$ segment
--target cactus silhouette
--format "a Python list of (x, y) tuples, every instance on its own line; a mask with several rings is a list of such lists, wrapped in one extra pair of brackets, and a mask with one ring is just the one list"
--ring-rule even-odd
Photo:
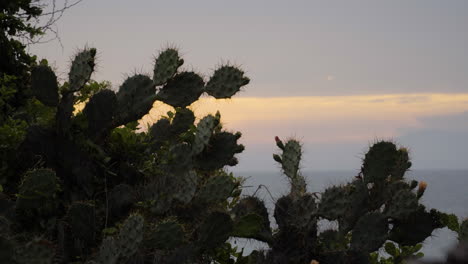
[[(262, 201), (254, 197), (244, 197), (232, 211), (239, 212), (239, 218), (250, 216), (250, 233), (238, 233), (239, 237), (253, 238), (268, 243), (270, 249), (262, 251), (254, 251), (248, 258), (249, 263), (312, 263), (371, 263), (371, 254), (391, 241), (403, 246), (414, 246), (422, 242), (432, 234), (433, 230), (447, 226), (447, 215), (433, 209), (428, 211), (419, 201), (427, 184), (421, 181), (418, 191), (414, 190), (419, 183), (405, 181), (404, 175), (411, 165), (407, 150), (396, 146), (393, 142), (381, 141), (374, 143), (365, 155), (360, 175), (356, 177), (349, 183), (343, 185), (331, 186), (320, 194), (307, 192), (305, 179), (299, 171), (301, 156), (301, 146), (298, 141), (292, 139), (284, 143), (277, 136), (274, 141), (282, 153), (273, 155), (273, 159), (279, 163), (290, 184), (290, 192), (275, 202), (274, 215), (278, 228), (276, 232), (271, 231), (266, 207)], [(318, 222), (325, 220), (337, 222), (336, 228), (319, 231)]]
[[(67, 82), (60, 86), (52, 69), (46, 64), (37, 65), (31, 72), (32, 96), (55, 112), (54, 120), (51, 124), (30, 126), (17, 154), (23, 162), (15, 172), (16, 176), (8, 179), (7, 189), (1, 194), (0, 227), (1, 258), (9, 263), (150, 263), (190, 263), (210, 260), (214, 248), (224, 244), (231, 235), (234, 226), (230, 214), (230, 199), (240, 195), (240, 180), (222, 169), (226, 166), (237, 165), (236, 155), (245, 148), (237, 142), (242, 134), (223, 131), (220, 121), (220, 114), (208, 115), (195, 124), (195, 115), (188, 107), (204, 93), (219, 98), (230, 98), (250, 81), (240, 69), (227, 65), (219, 67), (206, 82), (199, 74), (179, 70), (183, 62), (176, 49), (166, 49), (156, 58), (152, 78), (142, 74), (136, 74), (127, 78), (116, 92), (103, 88), (86, 100), (81, 93), (89, 83), (96, 64), (96, 48), (85, 48), (76, 55), (72, 62)], [(157, 100), (173, 106), (174, 110), (170, 117), (160, 119), (147, 131), (137, 131), (135, 123), (150, 111)], [(86, 103), (82, 111), (76, 113), (75, 106), (79, 94)]]

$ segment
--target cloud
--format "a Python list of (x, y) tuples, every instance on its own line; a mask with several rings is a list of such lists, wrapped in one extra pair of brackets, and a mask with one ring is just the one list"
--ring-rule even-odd
[[(458, 114), (468, 111), (468, 94), (390, 94), (386, 95), (338, 96), (273, 97), (275, 98), (243, 97), (226, 100), (217, 100), (210, 98), (203, 98), (191, 106), (198, 117), (220, 110), (222, 121), (227, 129), (243, 132), (243, 141), (247, 143), (263, 143), (270, 142), (272, 137), (276, 135), (284, 137), (295, 136), (308, 143), (345, 142), (360, 142), (364, 140), (372, 140), (376, 138), (392, 138), (398, 136), (402, 130), (420, 128), (424, 126), (422, 119)], [(153, 123), (172, 108), (157, 101), (150, 113), (142, 119), (143, 123)]]

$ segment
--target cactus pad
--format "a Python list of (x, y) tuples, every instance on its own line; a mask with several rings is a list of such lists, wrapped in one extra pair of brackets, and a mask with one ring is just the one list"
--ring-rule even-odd
[(121, 256), (126, 258), (130, 258), (136, 253), (139, 248), (139, 246), (143, 239), (144, 231), (144, 219), (141, 215), (137, 214), (133, 214), (126, 219), (123, 224), (120, 230), (117, 242), (117, 244)]
[(156, 228), (152, 232), (151, 230), (148, 240), (144, 242), (149, 245), (158, 249), (173, 249), (182, 244), (184, 240), (185, 235), (182, 226), (174, 220), (169, 220), (158, 224)]
[(31, 81), (32, 89), (33, 93), (39, 101), (41, 101), (44, 105), (51, 106), (57, 106), (59, 98), (58, 93), (58, 89), (57, 78), (55, 74), (49, 66), (44, 65), (40, 65), (33, 68), (31, 72)]
[(16, 202), (16, 207), (17, 211), (27, 214), (33, 213), (34, 212), (40, 215), (46, 215), (53, 212), (56, 208), (57, 204), (55, 200), (57, 192), (60, 190), (59, 183), (57, 178), (55, 172), (49, 169), (36, 169), (36, 170), (27, 172), (24, 176), (20, 186), (19, 187), (19, 193)]
[(87, 48), (77, 54), (73, 60), (69, 74), (69, 91), (74, 92), (79, 91), (89, 80), (94, 70), (95, 64), (96, 48)]
[(218, 125), (220, 119), (216, 117), (211, 115), (208, 115), (201, 119), (197, 125), (197, 127), (194, 141), (192, 145), (192, 154), (195, 155), (201, 153), (208, 144), (210, 140), (214, 128)]
[(157, 99), (161, 101), (174, 107), (185, 107), (191, 104), (197, 100), (204, 91), (204, 80), (197, 74), (193, 72), (182, 72), (169, 79), (167, 83), (162, 87), (157, 95)]
[(137, 120), (147, 114), (152, 107), (156, 97), (155, 92), (156, 90), (152, 80), (144, 75), (138, 74), (128, 78), (127, 78), (121, 86), (117, 94), (118, 109), (117, 113), (115, 126), (123, 125), (129, 122)]
[(196, 163), (197, 167), (203, 170), (213, 170), (220, 169), (227, 165), (231, 166), (235, 166), (238, 162), (234, 155), (243, 151), (245, 146), (237, 144), (237, 140), (240, 138), (241, 134), (239, 133), (234, 134), (227, 132), (221, 132), (213, 134), (208, 144), (210, 147), (205, 149), (204, 151), (197, 156)]
[(170, 48), (161, 52), (157, 58), (156, 58), (153, 75), (153, 80), (156, 85), (161, 85), (165, 83), (176, 74), (178, 68), (182, 65), (184, 61), (180, 58), (176, 49)]
[(113, 121), (115, 112), (117, 107), (117, 98), (114, 92), (106, 89), (99, 92), (92, 97), (86, 105), (83, 111), (88, 121), (88, 132), (90, 136), (94, 138), (100, 136), (104, 132), (110, 129)]
[(357, 222), (352, 234), (351, 245), (351, 249), (358, 251), (365, 252), (372, 252), (378, 250), (383, 243), (388, 239), (387, 234), (389, 229), (388, 224), (387, 218), (383, 215), (379, 213), (368, 213), (359, 219), (359, 221)]
[(208, 94), (218, 99), (226, 98), (230, 98), (239, 91), (241, 87), (248, 84), (250, 80), (244, 76), (244, 72), (237, 68), (232, 66), (223, 66), (214, 71), (213, 75), (208, 82), (206, 86), (206, 90)]

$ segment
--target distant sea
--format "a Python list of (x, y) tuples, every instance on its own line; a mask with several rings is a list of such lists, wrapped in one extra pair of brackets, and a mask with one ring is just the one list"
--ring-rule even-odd
[[(405, 177), (409, 180), (425, 181), (429, 184), (422, 199), (422, 203), (428, 208), (434, 208), (447, 213), (452, 213), (463, 219), (468, 217), (468, 170), (415, 170), (407, 173)], [(267, 187), (271, 195), (263, 188), (259, 189), (255, 195), (266, 201), (267, 207), (273, 208), (275, 200), (288, 192), (288, 182), (285, 177), (279, 172), (239, 171), (234, 171), (235, 175), (247, 178), (243, 194), (253, 194), (259, 185), (263, 185)], [(351, 181), (356, 174), (357, 176), (357, 171), (303, 171), (302, 174), (306, 177), (308, 184), (308, 190), (311, 192), (320, 192), (329, 186)], [(446, 253), (456, 242), (456, 234), (447, 228), (434, 231), (433, 236), (428, 238), (424, 243), (423, 250), (425, 257), (433, 259), (444, 257)], [(245, 247), (244, 252), (249, 253), (251, 250), (263, 248), (263, 244), (245, 240), (232, 241), (240, 248)]]

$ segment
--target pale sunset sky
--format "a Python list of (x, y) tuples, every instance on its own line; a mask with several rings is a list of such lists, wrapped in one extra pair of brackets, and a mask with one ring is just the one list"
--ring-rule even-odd
[[(134, 73), (151, 73), (155, 55), (166, 46), (177, 46), (185, 61), (183, 69), (196, 71), (208, 79), (216, 66), (227, 62), (240, 66), (252, 81), (242, 92), (230, 100), (214, 100), (206, 96), (192, 107), (198, 116), (219, 110), (226, 130), (243, 132), (241, 141), (247, 148), (239, 157), (238, 171), (258, 170), (267, 171), (278, 170), (271, 156), (276, 150), (274, 135), (284, 139), (291, 137), (299, 139), (304, 145), (303, 170), (358, 170), (364, 153), (371, 143), (380, 139), (391, 139), (409, 148), (415, 169), (468, 169), (468, 0), (436, 1), (429, 0), (355, 1), (272, 1), (221, 0), (173, 1), (86, 0), (67, 11), (57, 25), (63, 47), (56, 41), (31, 47), (30, 52), (48, 60), (58, 71), (61, 78), (66, 78), (71, 56), (85, 45), (97, 47), (99, 56), (97, 72), (92, 76), (96, 80), (110, 80), (116, 90), (126, 77)], [(169, 109), (157, 102), (150, 114), (143, 119), (143, 123), (152, 123)]]

